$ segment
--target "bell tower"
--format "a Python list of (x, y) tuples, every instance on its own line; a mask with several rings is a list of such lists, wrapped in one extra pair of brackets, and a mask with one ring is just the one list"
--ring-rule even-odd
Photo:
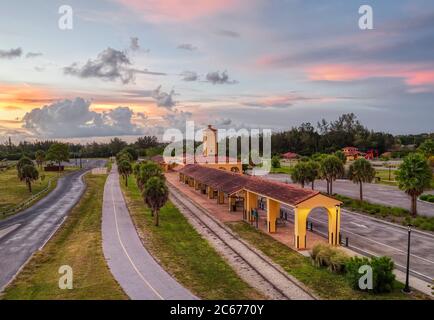
[(209, 124), (207, 128), (203, 130), (203, 155), (206, 157), (212, 156), (216, 156), (218, 148), (217, 143), (217, 138), (218, 140), (217, 133), (217, 129), (214, 128), (210, 125)]

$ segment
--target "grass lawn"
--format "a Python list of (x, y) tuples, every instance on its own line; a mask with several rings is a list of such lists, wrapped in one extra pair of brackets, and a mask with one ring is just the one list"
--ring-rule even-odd
[[(112, 276), (107, 266), (103, 255), (101, 241), (101, 222), (103, 191), (106, 175), (93, 176), (88, 174), (85, 178), (87, 188), (84, 195), (80, 201), (73, 209), (65, 223), (47, 244), (42, 251), (38, 251), (18, 276), (6, 290), (3, 299), (47, 299), (51, 300), (58, 299), (128, 299)], [(58, 286), (59, 277), (58, 270), (61, 265), (70, 265), (73, 270), (73, 290), (61, 290)]]
[(271, 168), (270, 174), (271, 173), (281, 173), (290, 175), (291, 173), (291, 167), (287, 166), (282, 166), (279, 168)]
[[(17, 169), (14, 167), (0, 173), (0, 194), (2, 195), (0, 198), (0, 220), (7, 217), (2, 213), (10, 209), (46, 188), (51, 178), (54, 178), (48, 191), (36, 199), (32, 204), (33, 204), (41, 199), (56, 187), (57, 180), (59, 176), (57, 172), (44, 172), (39, 169), (40, 175), (45, 175), (44, 181), (40, 179), (32, 184), (32, 193), (29, 192), (26, 184), (18, 179), (17, 174)], [(65, 167), (65, 173), (67, 173), (77, 169), (73, 167)]]
[(397, 182), (395, 180), (395, 171), (393, 170), (390, 171), (390, 180), (389, 177), (389, 170), (376, 170), (376, 177), (379, 177), (380, 179), (379, 183), (382, 184), (394, 186), (397, 186)]
[(413, 299), (424, 298), (425, 296), (415, 293), (408, 295), (402, 293), (403, 284), (396, 282), (396, 288), (392, 293), (375, 295), (373, 294), (353, 290), (348, 284), (344, 276), (339, 274), (333, 273), (324, 268), (318, 268), (312, 265), (310, 258), (305, 257), (269, 236), (261, 231), (257, 230), (246, 223), (242, 222), (231, 222), (226, 224), (243, 239), (261, 251), (285, 270), (303, 283), (320, 297), (324, 299), (335, 299), (339, 300), (343, 299), (347, 300), (352, 299), (376, 299), (380, 300), (393, 299)]
[(378, 204), (374, 204), (366, 201), (362, 201), (341, 195), (334, 195), (337, 199), (343, 202), (343, 207), (355, 212), (370, 215), (393, 223), (397, 223), (406, 226), (410, 224), (422, 230), (434, 231), (434, 217), (420, 216), (413, 218), (408, 210), (402, 208), (386, 206)]
[(120, 181), (132, 218), (146, 247), (159, 262), (163, 265), (164, 269), (174, 276), (180, 283), (191, 290), (194, 294), (203, 299), (238, 299), (242, 300), (255, 299), (265, 299), (262, 295), (243, 281), (220, 255), (211, 246), (205, 239), (200, 236), (173, 204), (169, 202), (160, 211), (160, 226), (155, 228), (149, 209), (144, 205), (142, 197), (133, 177), (130, 177), (128, 189), (125, 185), (124, 180)]

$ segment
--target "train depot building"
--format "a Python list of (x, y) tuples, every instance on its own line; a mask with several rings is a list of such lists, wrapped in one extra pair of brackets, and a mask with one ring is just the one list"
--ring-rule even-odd
[[(245, 221), (270, 234), (278, 240), (297, 250), (302, 250), (310, 248), (317, 242), (327, 241), (331, 245), (339, 246), (340, 236), (341, 202), (331, 197), (324, 195), (317, 191), (303, 188), (296, 185), (273, 181), (259, 177), (242, 174), (242, 164), (238, 161), (231, 161), (227, 158), (222, 159), (216, 154), (217, 146), (217, 130), (209, 126), (204, 130), (203, 139), (203, 157), (187, 160), (185, 154), (183, 160), (175, 165), (168, 165), (162, 158), (157, 161), (163, 168), (169, 183), (216, 218), (223, 222), (234, 221)], [(327, 239), (311, 232), (307, 232), (307, 219), (312, 210), (319, 208), (328, 216), (328, 230)], [(210, 159), (214, 161), (205, 161)]]

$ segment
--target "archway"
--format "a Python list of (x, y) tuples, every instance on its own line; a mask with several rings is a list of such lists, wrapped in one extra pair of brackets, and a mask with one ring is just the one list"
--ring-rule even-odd
[(240, 172), (238, 167), (232, 167), (231, 170), (231, 172), (239, 173)]
[(303, 202), (297, 205), (294, 210), (294, 244), (297, 249), (306, 249), (307, 218), (314, 209), (321, 208), (327, 212), (328, 225), (327, 229), (328, 235), (328, 241), (330, 245), (339, 245), (340, 233), (340, 220), (341, 216), (340, 211), (340, 202), (331, 198), (318, 194), (318, 195)]

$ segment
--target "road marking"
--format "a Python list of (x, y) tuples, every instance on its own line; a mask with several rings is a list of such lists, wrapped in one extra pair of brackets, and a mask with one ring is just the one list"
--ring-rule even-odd
[(8, 227), (1, 230), (0, 231), (0, 238), (4, 237), (5, 236), (19, 227), (22, 224), (15, 224), (13, 225)]
[[(341, 228), (341, 230), (347, 233), (352, 234), (370, 241), (374, 243), (379, 244), (394, 250), (402, 253), (403, 254), (407, 254), (407, 252), (405, 251), (391, 246), (375, 240), (368, 238), (365, 236), (360, 235), (347, 230), (348, 229)], [(412, 254), (410, 256), (414, 257), (429, 263), (434, 265), (434, 261), (429, 260), (419, 256)], [(324, 222), (314, 218), (310, 218), (311, 220), (316, 221), (320, 223), (324, 224)]]
[(367, 229), (368, 227), (366, 225), (360, 224), (354, 222), (350, 222), (350, 224), (356, 225), (356, 226)]
[(114, 213), (117, 236), (120, 244), (124, 252), (131, 264), (133, 268), (146, 285), (162, 300), (164, 300), (164, 298), (159, 294), (155, 288), (153, 288), (151, 284), (145, 279), (136, 266), (129, 255), (121, 239), (119, 229), (117, 217), (117, 212), (114, 200), (113, 186), (112, 182), (110, 190), (111, 188), (112, 201)]

